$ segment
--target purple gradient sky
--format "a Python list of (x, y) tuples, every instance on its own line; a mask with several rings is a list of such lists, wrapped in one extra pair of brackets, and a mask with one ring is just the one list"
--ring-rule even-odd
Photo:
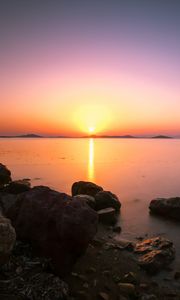
[(109, 134), (180, 134), (180, 55), (180, 1), (173, 0), (131, 1), (127, 0), (111, 1), (102, 0), (82, 1), (56, 0), (43, 1), (7, 0), (0, 4), (0, 83), (0, 103), (1, 107), (0, 134), (13, 134), (31, 132), (46, 134), (68, 134), (75, 135), (87, 132), (89, 127), (94, 127), (96, 133)]

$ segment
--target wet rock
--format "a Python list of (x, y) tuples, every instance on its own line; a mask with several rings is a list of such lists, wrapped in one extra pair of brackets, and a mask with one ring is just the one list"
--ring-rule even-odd
[(138, 261), (141, 267), (151, 274), (157, 273), (158, 272), (169, 264), (171, 263), (171, 262), (175, 257), (175, 250), (173, 246), (173, 243), (167, 239), (160, 237), (154, 237), (156, 238), (147, 239), (143, 241), (136, 244), (135, 251), (139, 256)]
[(174, 279), (178, 280), (179, 278), (180, 280), (180, 271), (176, 271), (174, 275)]
[(23, 179), (22, 180), (12, 181), (7, 185), (3, 188), (2, 192), (13, 194), (17, 194), (28, 191), (29, 189), (30, 191), (30, 184), (29, 180)]
[(98, 298), (101, 300), (109, 300), (109, 295), (107, 293), (101, 292), (98, 294)]
[(103, 188), (102, 187), (95, 184), (95, 183), (83, 181), (78, 181), (80, 182), (75, 182), (72, 186), (72, 196), (74, 196), (80, 194), (84, 194), (89, 195), (94, 197), (98, 192), (103, 190)]
[(129, 296), (136, 296), (136, 290), (134, 285), (129, 283), (119, 283), (118, 285), (119, 291), (122, 295)]
[(11, 173), (9, 169), (4, 165), (1, 163), (0, 164), (0, 187), (6, 184), (8, 184), (11, 180)]
[(142, 295), (141, 300), (158, 300), (158, 299), (155, 295), (151, 294), (147, 295)]
[(121, 230), (121, 226), (117, 225), (118, 226), (114, 226), (112, 230), (114, 231), (112, 232), (119, 233), (120, 233), (122, 229)]
[(3, 264), (7, 262), (8, 260), (15, 243), (16, 239), (16, 234), (14, 229), (11, 224), (10, 220), (0, 215), (0, 264)]
[(135, 244), (135, 243), (129, 240), (123, 239), (118, 239), (117, 243), (119, 247), (119, 249), (123, 250), (127, 250), (131, 251), (134, 250)]
[(135, 284), (137, 284), (139, 281), (137, 274), (133, 272), (128, 272), (130, 273), (125, 274), (123, 280), (123, 282)]
[(95, 195), (96, 209), (96, 210), (100, 210), (111, 207), (115, 209), (117, 211), (119, 211), (121, 204), (117, 196), (109, 191), (100, 191)]
[(6, 215), (11, 219), (12, 223), (15, 228), (18, 238), (25, 241), (30, 241), (34, 250), (39, 254), (51, 258), (55, 270), (59, 275), (63, 275), (70, 271), (77, 258), (84, 253), (89, 243), (93, 238), (96, 232), (98, 219), (96, 212), (90, 208), (87, 204), (83, 203), (77, 199), (74, 199), (70, 196), (64, 193), (60, 193), (43, 186), (33, 187), (30, 191), (18, 195), (12, 205), (5, 209)]
[(110, 208), (106, 208), (98, 211), (99, 222), (103, 223), (104, 224), (115, 224), (117, 220), (117, 218), (116, 213), (114, 208), (108, 207)]
[(174, 198), (158, 198), (151, 201), (149, 208), (151, 212), (152, 213), (164, 216), (165, 217), (172, 218), (180, 221), (180, 197), (176, 197)]
[(79, 194), (81, 195), (77, 195), (72, 198), (77, 199), (84, 202), (88, 205), (93, 209), (95, 209), (95, 198), (91, 196), (87, 195), (83, 195)]

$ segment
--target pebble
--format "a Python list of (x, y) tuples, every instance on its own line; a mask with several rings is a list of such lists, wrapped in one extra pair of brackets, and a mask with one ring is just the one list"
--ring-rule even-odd
[(126, 295), (129, 296), (135, 296), (136, 294), (135, 286), (133, 284), (129, 283), (120, 283), (118, 284), (119, 290), (122, 294), (126, 296)]
[(99, 299), (104, 300), (109, 300), (109, 295), (107, 293), (101, 292), (98, 294)]

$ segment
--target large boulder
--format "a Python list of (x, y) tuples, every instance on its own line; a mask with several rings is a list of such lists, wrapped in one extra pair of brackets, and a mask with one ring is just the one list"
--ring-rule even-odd
[(99, 210), (104, 209), (109, 207), (113, 208), (117, 211), (119, 211), (121, 204), (117, 196), (109, 191), (99, 191), (95, 196), (96, 210)]
[(94, 197), (98, 192), (103, 190), (103, 188), (102, 187), (95, 184), (95, 183), (83, 181), (78, 181), (80, 182), (75, 182), (72, 186), (72, 196), (74, 196), (80, 194), (84, 194), (89, 195)]
[(175, 257), (175, 250), (172, 242), (162, 237), (154, 237), (156, 238), (147, 239), (141, 242), (137, 243), (134, 250), (139, 256), (138, 261), (141, 267), (151, 274), (154, 274), (158, 272), (172, 262), (172, 261)]
[(14, 229), (11, 224), (10, 220), (6, 218), (0, 214), (0, 264), (3, 264), (7, 262), (8, 260), (15, 243), (16, 239), (16, 234)]
[(176, 197), (172, 198), (158, 198), (151, 201), (149, 208), (152, 213), (161, 215), (167, 217), (175, 219), (180, 221), (180, 197)]
[(6, 166), (1, 163), (0, 164), (0, 187), (4, 185), (5, 184), (9, 183), (11, 180), (11, 173)]
[(31, 181), (24, 179), (20, 180), (12, 181), (2, 189), (2, 192), (13, 194), (17, 194), (30, 190), (30, 182)]
[(84, 253), (89, 243), (96, 233), (98, 218), (96, 212), (90, 208), (87, 204), (64, 193), (60, 193), (42, 185), (31, 189), (30, 191), (20, 194), (13, 198), (9, 198), (9, 204), (3, 207), (4, 213), (11, 219), (12, 223), (16, 230), (17, 236), (20, 240), (29, 241), (31, 242), (34, 249), (39, 254), (51, 258), (55, 270), (59, 275), (63, 275), (70, 271), (77, 258)]

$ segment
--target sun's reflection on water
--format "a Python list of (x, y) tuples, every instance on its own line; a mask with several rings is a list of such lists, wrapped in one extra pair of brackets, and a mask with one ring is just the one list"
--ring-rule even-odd
[(94, 140), (95, 139), (91, 138), (89, 140), (89, 152), (88, 167), (88, 180), (90, 181), (94, 181)]

